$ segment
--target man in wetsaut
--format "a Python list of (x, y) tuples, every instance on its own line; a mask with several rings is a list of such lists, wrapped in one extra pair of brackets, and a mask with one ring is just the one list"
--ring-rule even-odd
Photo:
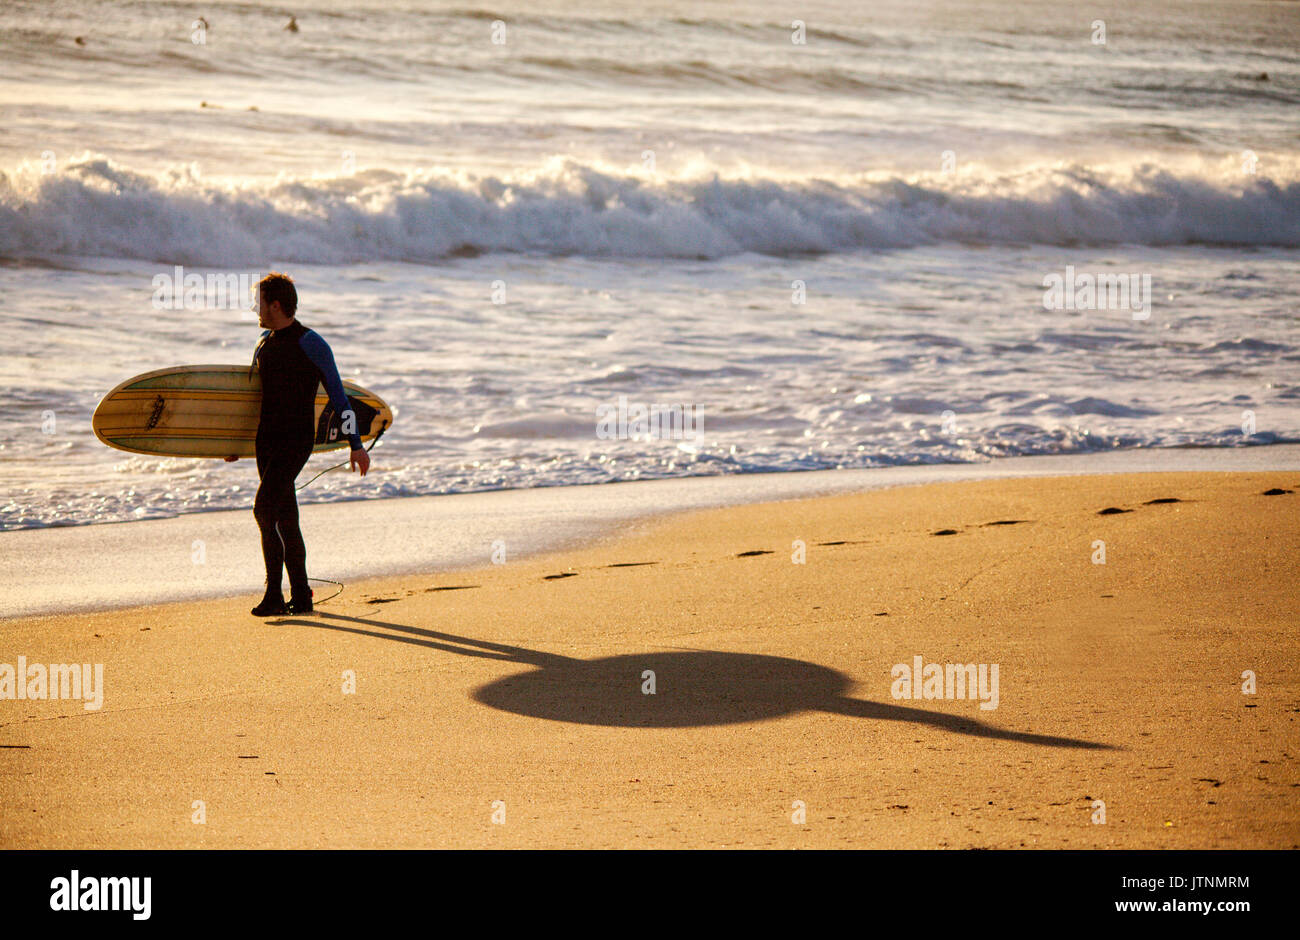
[[(259, 282), (259, 324), (266, 329), (253, 355), (253, 366), (261, 375), (262, 395), (260, 419), (256, 437), (256, 459), (260, 482), (254, 502), (254, 514), (259, 527), (266, 570), (266, 591), (262, 602), (250, 612), (257, 616), (310, 613), (313, 608), (305, 565), (306, 551), (300, 527), (294, 481), (311, 454), (316, 436), (315, 401), (318, 384), (322, 384), (351, 444), (350, 468), (366, 475), (371, 461), (364, 449), (330, 349), (322, 337), (296, 320), (297, 294), (293, 281), (286, 275), (272, 272)], [(289, 603), (284, 600), (281, 584), (282, 569), (287, 570), (291, 591)]]

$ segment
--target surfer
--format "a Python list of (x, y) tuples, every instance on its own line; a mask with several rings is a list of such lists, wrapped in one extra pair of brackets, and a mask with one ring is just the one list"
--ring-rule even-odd
[[(351, 448), (349, 467), (366, 475), (370, 461), (364, 449), (329, 346), (317, 333), (296, 321), (297, 291), (290, 276), (272, 272), (259, 282), (259, 324), (265, 328), (252, 360), (261, 376), (262, 400), (255, 449), (260, 482), (254, 502), (254, 514), (259, 527), (267, 576), (265, 597), (251, 612), (257, 616), (310, 613), (313, 608), (305, 564), (306, 551), (300, 528), (294, 481), (312, 452), (315, 436), (315, 400), (318, 383), (324, 386), (334, 410), (342, 417)], [(287, 605), (281, 587), (282, 569), (287, 570), (291, 591)]]

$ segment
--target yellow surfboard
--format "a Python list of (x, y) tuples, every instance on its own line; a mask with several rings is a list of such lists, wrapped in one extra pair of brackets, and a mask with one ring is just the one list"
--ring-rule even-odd
[[(92, 417), (93, 432), (107, 446), (133, 453), (172, 457), (224, 458), (228, 456), (253, 457), (261, 404), (261, 381), (255, 370), (250, 378), (248, 365), (192, 365), (152, 371), (134, 377), (117, 386), (100, 401)], [(345, 394), (369, 408), (357, 408), (358, 432), (364, 442), (372, 440), (392, 425), (393, 412), (377, 394), (344, 379)], [(348, 446), (347, 438), (321, 427), (320, 418), (329, 401), (324, 388), (318, 385), (315, 404), (315, 416), (318, 432), (314, 453)]]

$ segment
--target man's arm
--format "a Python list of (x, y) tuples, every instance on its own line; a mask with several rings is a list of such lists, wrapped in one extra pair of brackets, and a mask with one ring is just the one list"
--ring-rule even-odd
[(351, 418), (354, 429), (348, 436), (351, 447), (350, 469), (359, 469), (361, 476), (366, 475), (370, 463), (368, 454), (362, 447), (360, 436), (355, 429), (355, 416), (348, 401), (329, 346), (318, 334), (308, 329), (300, 339), (300, 346), (317, 369), (332, 405), (345, 423)]
[[(307, 330), (301, 337), (300, 346), (319, 371), (322, 383), (335, 410), (345, 422), (350, 416), (355, 424), (355, 417), (346, 396), (331, 350), (323, 338), (313, 331)], [(363, 449), (359, 434), (355, 430), (347, 436), (353, 450)]]

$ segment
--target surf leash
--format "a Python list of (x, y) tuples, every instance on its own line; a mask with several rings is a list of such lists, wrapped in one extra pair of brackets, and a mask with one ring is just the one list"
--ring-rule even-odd
[[(348, 461), (344, 461), (323, 470), (315, 475), (305, 483), (295, 488), (295, 492), (299, 491), (309, 485), (325, 473), (350, 465), (350, 457)], [(379, 441), (388, 426), (388, 422), (385, 421), (369, 446), (365, 449), (367, 454), (370, 452)]]
[(338, 590), (320, 601), (313, 601), (313, 605), (327, 602), (337, 597), (343, 592), (345, 585), (341, 582), (326, 579), (309, 577), (307, 580), (310, 582), (325, 583), (336, 585)]

